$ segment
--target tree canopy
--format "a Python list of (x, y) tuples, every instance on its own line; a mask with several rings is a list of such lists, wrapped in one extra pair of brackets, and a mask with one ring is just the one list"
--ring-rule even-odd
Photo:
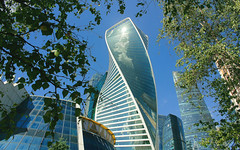
[(202, 1), (194, 0), (190, 1), (186, 0), (161, 0), (160, 5), (164, 13), (163, 24), (158, 39), (168, 38), (170, 41), (178, 43), (174, 51), (179, 55), (180, 59), (177, 61), (176, 66), (183, 67), (184, 72), (179, 82), (184, 83), (184, 87), (190, 89), (197, 81), (205, 96), (210, 96), (215, 98), (215, 101), (218, 105), (218, 112), (224, 118), (219, 121), (215, 121), (214, 124), (206, 123), (202, 122), (205, 126), (204, 130), (208, 130), (210, 136), (208, 139), (204, 139), (203, 144), (207, 145), (211, 144), (214, 149), (223, 149), (231, 147), (232, 149), (236, 149), (240, 147), (240, 138), (239, 134), (240, 130), (240, 80), (240, 0), (219, 0), (221, 1), (207, 0)]

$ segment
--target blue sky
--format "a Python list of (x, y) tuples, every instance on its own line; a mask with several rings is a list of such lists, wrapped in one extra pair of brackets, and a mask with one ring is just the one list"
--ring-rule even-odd
[[(126, 1), (126, 9), (124, 14), (122, 16), (117, 10), (117, 5), (114, 5), (111, 11), (112, 12), (105, 16), (105, 9), (102, 9), (102, 20), (100, 25), (95, 27), (94, 31), (81, 32), (77, 34), (89, 42), (87, 46), (91, 48), (91, 54), (96, 58), (96, 62), (91, 62), (90, 70), (88, 76), (89, 80), (93, 74), (97, 73), (104, 74), (108, 69), (108, 52), (104, 37), (105, 31), (113, 25), (127, 17), (130, 17), (135, 24), (149, 37), (149, 47), (148, 51), (151, 61), (154, 73), (156, 85), (157, 92), (158, 106), (158, 114), (167, 115), (170, 113), (176, 115), (180, 118), (180, 113), (178, 105), (177, 98), (172, 75), (172, 71), (177, 71), (181, 69), (175, 67), (176, 60), (178, 59), (173, 50), (174, 46), (173, 44), (169, 45), (167, 40), (162, 40), (159, 42), (157, 42), (157, 37), (159, 33), (159, 29), (162, 26), (161, 21), (163, 17), (162, 11), (155, 1), (150, 1), (147, 14), (137, 18), (135, 16), (140, 9), (136, 7), (137, 1), (133, 0), (129, 1)], [(80, 20), (78, 20), (69, 16), (69, 21), (77, 26), (81, 26), (83, 21), (85, 24), (93, 16), (88, 13), (86, 13), (81, 16)], [(37, 95), (43, 95), (45, 91), (38, 91), (34, 93)], [(25, 87), (30, 93), (31, 87)], [(40, 41), (35, 41), (36, 43)]]

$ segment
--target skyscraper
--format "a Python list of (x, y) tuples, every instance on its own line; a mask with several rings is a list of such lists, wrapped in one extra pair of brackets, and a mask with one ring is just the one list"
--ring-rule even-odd
[[(208, 137), (208, 133), (203, 131), (199, 131), (198, 129), (202, 127), (201, 125), (197, 127), (198, 126), (194, 126), (195, 123), (199, 123), (200, 119), (203, 122), (211, 122), (212, 118), (206, 105), (203, 99), (200, 99), (201, 95), (196, 82), (196, 85), (191, 88), (191, 89), (192, 90), (187, 92), (185, 88), (181, 88), (180, 86), (175, 86), (181, 115), (182, 120), (183, 124), (187, 148), (189, 150), (194, 149), (199, 150), (203, 150), (201, 149), (208, 150), (212, 148), (207, 148), (200, 145), (199, 142), (200, 142), (202, 138)], [(175, 84), (176, 84), (182, 74), (179, 72), (173, 72), (173, 76)]]
[(168, 116), (158, 115), (158, 124), (159, 142), (159, 150), (186, 150), (186, 147), (184, 133), (183, 127), (181, 119), (174, 115), (170, 114)]
[(105, 38), (109, 53), (109, 65), (108, 74), (105, 82), (99, 95), (96, 110), (95, 119), (110, 129), (115, 135), (116, 139), (116, 143), (115, 145), (116, 149), (155, 149), (157, 118), (157, 104), (155, 82), (151, 64), (147, 50), (148, 48), (148, 36), (143, 33), (139, 28), (137, 28), (130, 18), (126, 18), (108, 29), (105, 34)]
[[(87, 116), (89, 118), (94, 120), (95, 118), (95, 111), (97, 100), (97, 95), (93, 93), (92, 94), (88, 96), (86, 103), (85, 112), (84, 110), (85, 116)], [(104, 75), (98, 74), (99, 73), (94, 74), (89, 82), (89, 85), (94, 86), (92, 87), (96, 88), (97, 92), (101, 92), (100, 91), (106, 79), (107, 73), (107, 71)]]

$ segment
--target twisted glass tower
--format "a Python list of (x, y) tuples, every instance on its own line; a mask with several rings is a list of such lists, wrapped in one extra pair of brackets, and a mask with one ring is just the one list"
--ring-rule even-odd
[(148, 37), (139, 29), (135, 25), (130, 18), (126, 18), (113, 26), (106, 31), (105, 36), (106, 43), (109, 51), (109, 68), (106, 80), (99, 94), (95, 116), (95, 120), (106, 126), (113, 132), (116, 138), (116, 143), (115, 145), (116, 149), (129, 149), (133, 150), (150, 149), (155, 149), (155, 145), (157, 118), (157, 106), (155, 82), (151, 64), (147, 50), (148, 48)]

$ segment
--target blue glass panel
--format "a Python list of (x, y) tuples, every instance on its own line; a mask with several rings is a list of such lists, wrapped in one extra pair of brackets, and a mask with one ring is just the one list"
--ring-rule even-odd
[(30, 128), (35, 129), (37, 129), (39, 125), (39, 123), (35, 122), (34, 122), (31, 126)]
[(76, 136), (70, 136), (70, 142), (74, 143), (78, 143), (78, 137)]
[(42, 101), (40, 101), (38, 105), (43, 105), (45, 103)]
[(31, 115), (36, 115), (38, 112), (38, 110), (33, 110), (31, 113)]
[(61, 120), (60, 119), (57, 123), (57, 125), (61, 125), (62, 126), (63, 125), (63, 121)]
[(35, 145), (31, 144), (29, 148), (29, 150), (39, 150), (40, 148), (40, 143), (39, 145)]
[(17, 142), (21, 141), (21, 140), (23, 136), (21, 135), (15, 135), (12, 140), (11, 142)]
[(55, 132), (62, 133), (62, 126), (56, 126), (55, 128)]
[(71, 110), (66, 110), (66, 114), (69, 115), (71, 114)]
[(40, 102), (38, 101), (34, 101), (33, 104), (35, 106)]
[(32, 122), (32, 120), (31, 122), (29, 118), (26, 122), (25, 120), (25, 122), (22, 126), (22, 128), (29, 128)]
[(77, 136), (77, 129), (71, 129), (71, 135)]
[(77, 126), (76, 122), (72, 122), (71, 124), (71, 128), (77, 128)]
[(70, 143), (70, 149), (73, 150), (78, 150), (78, 144), (72, 143)]
[(31, 120), (29, 121), (33, 121), (34, 120), (36, 116), (34, 115), (30, 115), (29, 119)]
[(41, 122), (43, 118), (42, 116), (37, 116), (35, 120), (35, 122)]
[(27, 143), (29, 144), (24, 143), (20, 143), (20, 144), (17, 149), (18, 150), (25, 150), (29, 149), (29, 145), (31, 144)]
[(43, 123), (42, 122), (39, 126), (39, 130), (46, 130), (48, 125), (49, 124)]
[(63, 133), (68, 135), (70, 131), (70, 128), (64, 128)]
[(23, 124), (25, 122), (21, 120), (19, 120), (16, 125), (16, 127), (20, 128)]
[(43, 137), (45, 134), (45, 130), (38, 130), (35, 135), (35, 136), (39, 137)]
[(33, 136), (35, 134), (36, 130), (34, 129), (28, 129), (27, 135), (29, 135)]
[(32, 136), (25, 136), (22, 141), (22, 143), (30, 143), (32, 140), (33, 139)]
[(43, 97), (38, 97), (34, 100), (41, 100), (42, 98)]
[(39, 105), (34, 108), (38, 110), (43, 106)]
[(51, 142), (52, 140), (48, 138), (44, 138), (42, 144), (43, 146), (47, 146), (48, 142)]
[[(69, 115), (65, 115), (65, 119), (66, 121), (70, 121), (70, 116)], [(67, 111), (66, 112), (67, 114)]]
[(42, 141), (42, 138), (40, 137), (34, 137), (33, 142), (32, 140), (32, 144), (40, 145)]
[[(27, 103), (27, 107), (26, 105), (27, 109), (33, 109), (34, 107), (34, 103), (30, 101), (28, 101)], [(38, 102), (35, 102), (36, 105)]]
[(17, 147), (18, 143), (10, 143), (6, 148), (6, 150), (13, 150)]
[(64, 129), (65, 127), (69, 128), (70, 126), (70, 121), (64, 121)]
[(48, 147), (46, 146), (42, 146), (41, 145), (40, 150), (48, 150)]
[(6, 147), (8, 143), (6, 142), (0, 142), (0, 149), (4, 149), (4, 147)]
[(84, 148), (87, 150), (98, 150), (96, 149), (103, 150), (114, 150), (113, 144), (112, 146), (109, 142), (94, 134), (88, 133), (90, 132), (83, 131), (83, 138), (88, 140), (84, 140)]

